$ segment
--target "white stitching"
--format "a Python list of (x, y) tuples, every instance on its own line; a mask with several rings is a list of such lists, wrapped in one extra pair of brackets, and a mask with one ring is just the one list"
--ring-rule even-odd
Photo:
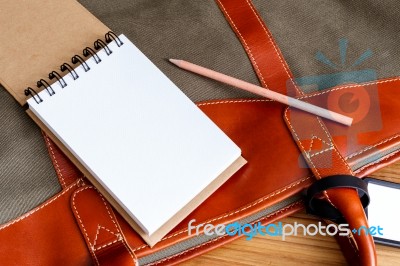
[(313, 145), (314, 140), (317, 139), (321, 141), (323, 143), (329, 146), (332, 146), (325, 141), (313, 134), (311, 140), (310, 146), (308, 150), (308, 153), (312, 153), (311, 152)]
[[(111, 219), (118, 233), (119, 233), (118, 236), (124, 245), (131, 257), (135, 265), (137, 264), (137, 259), (135, 259), (136, 257), (133, 252), (131, 248), (127, 246), (127, 242), (124, 235), (123, 234), (119, 228), (119, 224), (115, 221), (114, 217), (111, 213), (104, 198), (100, 192), (99, 194), (104, 204)], [(93, 189), (97, 190), (96, 188)]]
[(265, 27), (256, 11), (255, 11), (253, 7), (248, 0), (246, 0), (247, 4), (248, 4), (252, 11), (255, 15), (258, 21), (264, 30), (267, 36), (275, 51), (275, 52), (279, 59), (288, 77), (296, 90), (300, 95), (304, 95), (304, 93), (298, 88), (289, 72), (288, 68), (285, 61), (282, 58), (275, 43), (272, 38), (271, 34), (269, 33)]
[(57, 160), (55, 156), (55, 154), (53, 150), (52, 145), (48, 137), (48, 136), (43, 134), (45, 137), (46, 142), (47, 146), (48, 147), (53, 159), (54, 165), (58, 174), (58, 176), (61, 180), (61, 182), (64, 189), (66, 187), (66, 183), (63, 176), (62, 172), (60, 168)]
[(349, 159), (350, 159), (367, 151), (373, 148), (386, 143), (394, 139), (399, 137), (400, 135), (398, 134), (395, 135), (388, 139), (386, 139), (373, 145), (369, 146), (366, 148), (360, 151), (350, 155), (344, 158)]
[(330, 136), (330, 135), (325, 127), (322, 122), (320, 118), (317, 115), (316, 119), (317, 117), (317, 122), (320, 124), (321, 128), (325, 133), (327, 137), (329, 142), (329, 146), (332, 146), (333, 148), (334, 143), (333, 145), (333, 141)]
[(83, 230), (85, 236), (88, 242), (92, 256), (93, 256), (98, 266), (99, 265), (100, 265), (96, 255), (94, 251), (95, 251), (94, 247), (91, 243), (85, 227), (80, 216), (75, 204), (75, 198), (78, 194), (79, 193), (89, 188), (90, 188), (90, 186), (86, 186), (86, 187), (81, 188), (76, 191), (75, 192), (72, 198), (72, 203), (73, 207), (79, 222)]
[(100, 265), (99, 260), (98, 262), (97, 256), (96, 256), (94, 251), (90, 253), (94, 255), (93, 256), (95, 260), (97, 265)]
[(90, 246), (92, 249), (94, 248), (91, 242), (84, 225), (78, 211), (76, 207), (75, 200), (75, 199), (78, 194), (79, 193), (85, 190), (90, 188), (90, 186), (86, 186), (86, 187), (81, 188), (76, 191), (75, 192), (72, 198), (72, 204), (78, 219), (86, 237)]
[[(304, 96), (296, 97), (295, 98), (299, 100), (315, 97), (320, 95), (339, 90), (343, 90), (344, 89), (358, 87), (367, 86), (375, 84), (380, 84), (384, 83), (400, 81), (400, 77), (395, 77), (397, 78), (394, 78), (378, 81), (362, 83), (343, 86), (325, 90), (317, 93), (305, 95)], [(240, 99), (236, 100), (224, 100), (216, 102), (209, 102), (196, 104), (199, 106), (209, 105), (220, 104), (241, 103), (254, 102), (271, 102), (274, 100), (264, 99)]]
[(106, 202), (103, 196), (101, 196), (103, 195), (99, 193), (100, 196), (103, 202), (103, 203), (105, 206), (110, 218), (114, 225), (118, 233), (120, 233), (120, 231), (112, 215), (111, 214)]
[[(289, 108), (289, 107), (285, 109), (284, 115), (287, 122), (299, 144), (301, 148), (302, 152), (303, 154), (305, 150), (305, 149), (301, 142), (299, 137), (293, 127), (287, 115)], [(317, 176), (317, 177), (321, 178), (321, 177), (318, 171), (313, 163), (308, 156), (305, 156), (312, 165), (316, 172)]]
[(128, 247), (126, 239), (123, 236), (124, 241), (121, 243), (123, 243), (125, 247), (128, 251), (135, 265), (138, 265), (138, 263), (136, 255), (135, 255), (130, 247)]
[[(312, 177), (309, 176), (304, 178), (300, 180), (287, 186), (280, 190), (275, 191), (272, 193), (262, 198), (261, 198), (254, 202), (240, 209), (222, 216), (211, 219), (204, 222), (204, 221), (201, 223), (209, 223), (217, 221), (236, 214), (246, 210), (257, 205), (270, 198), (278, 195), (285, 191), (302, 183), (306, 181)], [(166, 237), (162, 239), (159, 243), (175, 236), (179, 235), (188, 231), (188, 229), (184, 229), (184, 230), (178, 232), (172, 235)], [(139, 247), (133, 250), (133, 251), (137, 251), (144, 248), (148, 246), (149, 245), (143, 245)]]
[(308, 150), (307, 153), (310, 154), (312, 149), (313, 143), (315, 138), (320, 139), (322, 142), (322, 140), (314, 135), (312, 135), (311, 142)]
[(117, 239), (113, 241), (106, 244), (104, 244), (100, 246), (95, 248), (93, 245), (93, 251), (98, 251), (102, 249), (118, 242), (119, 241), (124, 241), (122, 240), (124, 239), (120, 238), (118, 239)]
[(323, 130), (326, 134), (331, 144), (332, 144), (333, 150), (338, 156), (341, 161), (342, 161), (344, 165), (348, 170), (351, 174), (352, 175), (354, 175), (353, 171), (351, 169), (348, 164), (344, 159), (342, 155), (340, 154), (335, 146), (331, 137), (325, 125), (322, 123), (320, 118), (318, 116), (317, 119)]
[[(101, 227), (117, 237), (118, 239), (115, 240), (106, 244), (104, 244), (98, 247), (95, 247), (95, 244), (93, 244), (93, 251), (98, 251), (100, 250), (116, 243), (119, 241), (121, 241), (125, 248), (128, 252), (130, 255), (130, 256), (135, 264), (135, 265), (137, 264), (137, 260), (136, 255), (135, 256), (129, 247), (128, 247), (126, 243), (126, 239), (120, 234), (116, 235), (116, 234), (103, 227)], [(96, 243), (96, 238), (95, 241)]]
[[(298, 142), (302, 149), (302, 152), (305, 151), (304, 147), (301, 142), (299, 137), (293, 127), (287, 115), (289, 108), (290, 107), (286, 108), (285, 113), (284, 111), (285, 118), (288, 124), (295, 136), (297, 140), (297, 144)], [(315, 173), (320, 180), (321, 176), (318, 170), (311, 159), (312, 158), (307, 158), (306, 160), (311, 164), (314, 169)], [(336, 208), (336, 207), (331, 201), (326, 191), (323, 192), (323, 193), (330, 204)]]
[(96, 245), (97, 239), (100, 232), (99, 231), (101, 227), (102, 226), (98, 225), (95, 237), (93, 245), (94, 247)]
[(103, 229), (112, 234), (118, 238), (118, 235), (113, 232), (110, 230), (102, 226), (98, 225), (95, 237), (93, 244), (93, 246), (96, 246), (97, 240), (100, 233), (100, 229)]
[(43, 205), (34, 209), (17, 219), (11, 222), (0, 227), (0, 230), (2, 230), (14, 224), (23, 220), (40, 210), (49, 205), (62, 196), (74, 187), (77, 186), (78, 180), (68, 187), (61, 192), (62, 193), (58, 195), (54, 198), (47, 202)]
[[(111, 245), (119, 241), (122, 241), (125, 247), (129, 253), (135, 265), (137, 264), (137, 260), (135, 260), (134, 256), (131, 251), (131, 249), (127, 247), (125, 243), (126, 239), (120, 234), (117, 235), (109, 230), (103, 227), (105, 229), (118, 237), (118, 239), (103, 245), (97, 248), (96, 249), (93, 243), (93, 246), (90, 242), (90, 240), (84, 225), (79, 214), (75, 204), (75, 198), (77, 194), (87, 189), (93, 189), (97, 190), (96, 188), (89, 186), (87, 186), (75, 192), (75, 193), (72, 200), (74, 209), (78, 219), (83, 229), (85, 235), (88, 241), (91, 248), (92, 253), (97, 263), (97, 265), (99, 265), (99, 261), (98, 260), (95, 252), (101, 249)], [(106, 203), (102, 195), (99, 192), (99, 195), (101, 198), (104, 204), (111, 219), (117, 230), (117, 232), (121, 232), (120, 231), (108, 208)], [(96, 236), (97, 238), (97, 233)]]
[(217, 0), (222, 8), (227, 17), (232, 24), (232, 25), (236, 30), (241, 40), (243, 41), (245, 50), (249, 53), (250, 59), (253, 63), (256, 71), (260, 76), (262, 84), (268, 89), (268, 87), (265, 81), (262, 73), (259, 68), (257, 63), (251, 51), (251, 50), (247, 44), (247, 43), (241, 34), (239, 30), (230, 16), (223, 5), (220, 0)]
[(329, 147), (331, 148), (328, 148), (324, 150), (317, 152), (313, 154), (306, 154), (310, 159), (315, 156), (320, 155), (321, 155), (321, 154), (334, 149), (334, 147)]
[(241, 99), (237, 100), (227, 100), (212, 102), (198, 103), (197, 106), (201, 106), (212, 105), (220, 104), (237, 103), (241, 103), (258, 102), (271, 102), (274, 100), (264, 99)]

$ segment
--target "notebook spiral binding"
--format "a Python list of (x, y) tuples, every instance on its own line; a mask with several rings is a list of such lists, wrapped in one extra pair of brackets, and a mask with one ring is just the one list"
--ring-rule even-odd
[[(118, 47), (122, 47), (123, 43), (117, 35), (114, 32), (110, 31), (105, 34), (105, 43), (103, 40), (99, 39), (95, 41), (93, 46), (95, 50), (89, 47), (84, 48), (82, 53), (85, 58), (92, 56), (96, 64), (99, 64), (102, 60), (96, 51), (102, 49), (106, 52), (107, 56), (111, 55), (112, 51), (107, 44), (113, 41), (115, 41)], [(30, 96), (34, 99), (37, 104), (39, 104), (44, 101), (37, 92), (31, 86), (24, 90), (26, 96)], [(71, 59), (71, 63), (74, 65), (80, 63), (83, 67), (85, 72), (90, 71), (90, 67), (84, 59), (79, 55), (74, 55)], [(49, 73), (48, 78), (52, 81), (55, 77), (60, 84), (61, 88), (65, 88), (68, 84), (67, 84), (62, 76), (57, 71), (53, 70), (53, 71)], [(37, 83), (38, 88), (44, 87), (44, 88), (51, 97), (57, 93), (46, 80), (40, 79)], [(68, 71), (71, 76), (75, 80), (79, 78), (79, 76), (74, 69), (69, 63), (65, 62), (60, 67), (60, 71), (63, 72)]]

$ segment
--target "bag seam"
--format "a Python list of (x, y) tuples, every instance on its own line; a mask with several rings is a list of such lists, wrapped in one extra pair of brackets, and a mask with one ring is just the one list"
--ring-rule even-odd
[[(158, 261), (148, 264), (146, 265), (149, 266), (156, 265), (173, 259), (177, 257), (181, 256), (188, 252), (201, 248), (201, 247), (209, 245), (223, 238), (229, 237), (227, 236), (229, 235), (224, 235), (217, 238), (201, 244), (197, 246), (193, 247), (189, 249), (173, 255)], [(256, 220), (251, 223), (256, 223), (262, 220), (268, 219), (274, 216), (276, 216), (283, 212), (284, 212), (296, 206), (296, 205), (303, 204), (303, 202), (302, 201), (298, 201), (294, 203), (293, 203), (288, 206), (281, 209), (273, 213)]]
[(364, 170), (364, 169), (379, 163), (399, 154), (400, 152), (400, 151), (397, 151), (393, 153), (379, 159), (378, 161), (374, 162), (371, 163), (364, 166), (360, 168), (353, 172), (358, 173)]
[[(259, 199), (250, 204), (246, 205), (243, 207), (234, 211), (232, 211), (224, 215), (219, 216), (205, 221), (200, 222), (202, 223), (209, 223), (217, 221), (228, 217), (244, 211), (257, 205), (260, 204), (266, 200), (270, 198), (276, 197), (278, 195), (293, 187), (295, 187), (311, 178), (312, 177), (308, 176), (285, 187), (279, 190), (277, 190), (271, 193), (266, 196)], [(184, 229), (172, 235), (166, 237), (160, 240), (158, 243), (160, 243), (168, 239), (172, 238), (188, 231), (188, 229)], [(134, 252), (142, 249), (148, 247), (148, 245), (146, 244), (136, 248), (133, 250)]]
[(359, 155), (375, 147), (379, 146), (388, 142), (399, 137), (400, 135), (400, 134), (395, 134), (395, 135), (391, 137), (381, 141), (373, 145), (371, 145), (362, 150), (352, 154), (344, 158), (347, 160)]

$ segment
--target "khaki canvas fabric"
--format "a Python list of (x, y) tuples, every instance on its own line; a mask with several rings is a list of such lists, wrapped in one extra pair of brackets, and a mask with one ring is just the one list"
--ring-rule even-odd
[[(310, 91), (322, 88), (314, 84), (321, 82), (327, 85), (337, 82), (347, 82), (357, 76), (362, 81), (400, 75), (400, 55), (398, 47), (399, 42), (400, 8), (396, 0), (386, 1), (360, 0), (346, 1), (318, 0), (320, 1), (254, 0), (253, 2), (271, 31), (298, 81), (305, 83), (304, 89)], [(254, 96), (215, 82), (178, 69), (166, 61), (167, 58), (182, 58), (253, 83), (258, 82), (250, 63), (241, 45), (214, 1), (208, 0), (173, 0), (165, 1), (131, 0), (112, 1), (100, 0), (96, 1), (82, 0), (82, 4), (117, 34), (123, 33), (134, 43), (174, 82), (194, 101), (222, 98), (237, 98)], [(4, 223), (30, 210), (60, 190), (55, 172), (46, 151), (44, 142), (39, 129), (24, 112), (23, 108), (1, 87), (0, 92), (0, 223)]]

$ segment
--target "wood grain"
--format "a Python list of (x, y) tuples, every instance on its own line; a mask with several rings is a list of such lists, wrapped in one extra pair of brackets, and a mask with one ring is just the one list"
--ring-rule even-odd
[[(201, 265), (283, 265), (288, 266), (297, 265), (346, 265), (346, 262), (340, 250), (338, 245), (333, 237), (317, 235), (315, 236), (307, 236), (300, 235), (296, 236), (289, 236), (283, 241), (281, 237), (265, 236), (255, 236), (252, 240), (248, 241), (243, 237), (230, 243), (183, 263), (184, 266)], [(390, 266), (400, 265), (400, 249), (377, 244), (378, 265)], [(390, 181), (400, 183), (400, 162), (379, 170), (370, 176), (372, 177)], [(317, 224), (320, 221), (302, 212), (280, 220), (284, 223), (292, 224), (295, 222), (307, 225), (311, 223)]]

